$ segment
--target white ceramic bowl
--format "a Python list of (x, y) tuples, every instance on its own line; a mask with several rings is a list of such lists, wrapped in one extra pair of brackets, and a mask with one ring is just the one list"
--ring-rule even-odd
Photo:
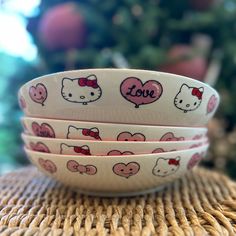
[(89, 69), (85, 70), (70, 71), (52, 74), (40, 77), (29, 82), (22, 86), (19, 92), (19, 102), (26, 116), (59, 119), (122, 123), (135, 124), (191, 126), (203, 126), (214, 114), (219, 103), (219, 96), (217, 92), (207, 84), (183, 76), (153, 71), (126, 69)]
[(207, 128), (178, 127), (158, 126), (149, 126), (121, 124), (104, 123), (86, 122), (63, 120), (46, 119), (34, 118), (23, 117), (22, 122), (25, 132), (35, 136), (38, 136), (52, 138), (73, 139), (88, 140), (117, 141), (172, 141), (195, 140), (200, 139), (206, 137), (207, 132)]
[(169, 152), (156, 154), (137, 155), (127, 156), (83, 156), (61, 155), (36, 152), (25, 149), (26, 152), (31, 162), (38, 167), (41, 171), (67, 185), (71, 186), (73, 190), (93, 195), (113, 196), (118, 195), (122, 196), (140, 194), (153, 191), (169, 183), (182, 176), (191, 169), (205, 156), (208, 146), (206, 145), (197, 148), (173, 152)]
[(23, 139), (26, 147), (31, 150), (48, 153), (68, 155), (86, 155), (90, 156), (111, 155), (123, 155), (146, 154), (157, 153), (174, 151), (181, 150), (198, 147), (207, 143), (208, 139), (195, 140), (191, 141), (155, 142), (132, 142), (100, 141), (81, 140), (63, 139), (57, 139), (37, 137), (28, 135), (22, 134)]

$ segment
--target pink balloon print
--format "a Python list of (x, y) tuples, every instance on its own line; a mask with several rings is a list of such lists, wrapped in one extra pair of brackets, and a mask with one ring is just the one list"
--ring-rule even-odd
[(29, 132), (25, 123), (22, 119), (21, 122), (21, 123), (24, 130), (24, 133), (29, 134)]
[(45, 123), (42, 123), (40, 126), (37, 122), (33, 122), (32, 125), (32, 130), (35, 136), (44, 137), (51, 138), (55, 138), (55, 134), (53, 129), (49, 124)]
[(173, 133), (171, 132), (169, 132), (165, 134), (161, 137), (160, 141), (184, 141), (185, 140), (184, 137), (175, 137)]
[(107, 155), (109, 156), (113, 156), (128, 155), (134, 155), (134, 153), (129, 151), (126, 151), (122, 152), (118, 150), (112, 150), (108, 152)]
[(21, 109), (25, 109), (26, 107), (26, 102), (23, 96), (20, 96), (19, 99), (19, 104)]
[(144, 135), (140, 133), (136, 133), (132, 134), (129, 132), (123, 132), (119, 134), (117, 138), (117, 141), (137, 141), (142, 142), (140, 141), (145, 141), (146, 139)]
[(39, 83), (35, 86), (31, 86), (29, 90), (29, 95), (32, 100), (37, 103), (42, 104), (40, 105), (44, 106), (44, 103), (47, 98), (47, 91), (46, 86), (41, 83)]
[(217, 103), (218, 100), (216, 96), (214, 95), (212, 95), (209, 100), (207, 106), (207, 114), (208, 114), (214, 111), (216, 107), (218, 102)]
[(37, 142), (36, 144), (32, 142), (30, 142), (30, 148), (35, 151), (39, 152), (50, 153), (50, 150), (49, 149), (45, 144), (41, 142)]
[(49, 160), (45, 160), (41, 158), (40, 157), (38, 161), (41, 167), (48, 172), (52, 174), (56, 172), (57, 171), (57, 167), (56, 166), (53, 162)]
[(129, 177), (134, 175), (137, 174), (140, 168), (140, 165), (136, 162), (130, 162), (126, 164), (124, 163), (118, 163), (113, 166), (113, 172), (117, 175), (122, 177), (129, 178)]
[(135, 108), (139, 108), (140, 105), (144, 105), (152, 103), (159, 99), (161, 97), (163, 90), (162, 85), (158, 82), (154, 80), (149, 80), (144, 83), (139, 79), (135, 77), (128, 77), (121, 83), (120, 88), (121, 95), (127, 100), (132, 103), (135, 104)]
[(95, 175), (97, 172), (97, 168), (93, 165), (82, 165), (77, 162), (78, 161), (71, 160), (67, 162), (67, 169), (72, 172), (79, 172), (80, 174)]
[(191, 158), (187, 165), (187, 168), (190, 170), (191, 169), (199, 163), (202, 158), (202, 157), (199, 153), (195, 153)]

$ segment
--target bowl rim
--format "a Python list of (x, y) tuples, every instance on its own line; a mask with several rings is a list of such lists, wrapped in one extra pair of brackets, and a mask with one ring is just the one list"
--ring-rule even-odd
[(57, 72), (44, 75), (37, 77), (27, 82), (20, 87), (19, 91), (26, 86), (30, 85), (32, 83), (45, 78), (53, 76), (62, 75), (67, 73), (84, 72), (89, 72), (94, 73), (97, 71), (112, 71), (116, 73), (121, 72), (137, 72), (144, 73), (152, 75), (164, 75), (172, 77), (181, 78), (186, 80), (189, 81), (197, 83), (203, 86), (205, 86), (214, 91), (215, 93), (218, 97), (219, 100), (220, 98), (220, 97), (218, 93), (214, 88), (207, 84), (203, 82), (189, 77), (176, 74), (157, 71), (152, 70), (138, 69), (118, 68), (90, 68), (92, 69), (88, 69), (70, 70)]
[(205, 145), (203, 145), (199, 147), (189, 149), (181, 150), (170, 152), (157, 153), (147, 154), (128, 155), (124, 155), (120, 156), (121, 155), (115, 156), (116, 155), (108, 156), (88, 156), (72, 155), (68, 155), (58, 154), (39, 152), (28, 149), (25, 145), (24, 148), (25, 151), (28, 155), (28, 153), (32, 153), (37, 155), (41, 155), (43, 157), (49, 157), (53, 158), (53, 156), (60, 156), (60, 158), (64, 158), (73, 159), (73, 158), (77, 159), (81, 159), (88, 160), (96, 158), (103, 159), (112, 159), (114, 160), (122, 158), (123, 159), (127, 158), (127, 160), (130, 160), (132, 158), (142, 158), (140, 157), (147, 158), (152, 158), (169, 156), (170, 154), (170, 153), (174, 155), (179, 155), (184, 152), (188, 153), (189, 152), (195, 152), (193, 151), (199, 152), (199, 150), (203, 150), (203, 149), (207, 151), (208, 147), (209, 149), (209, 144)]
[[(126, 144), (131, 144), (129, 145), (138, 144), (156, 144), (158, 145), (159, 143), (166, 144), (170, 144), (170, 143), (174, 145), (174, 144), (178, 143), (183, 144), (187, 143), (204, 142), (210, 139), (206, 138), (208, 137), (205, 138), (194, 140), (173, 141), (127, 141), (110, 141), (106, 140), (102, 141), (96, 140), (90, 140), (72, 139), (54, 138), (43, 137), (26, 134), (27, 133), (22, 132), (21, 135), (22, 139), (26, 139), (31, 140), (29, 139), (36, 140), (45, 140), (45, 142), (53, 142), (54, 140), (60, 142), (71, 142), (69, 141), (75, 142), (79, 142), (81, 141), (85, 143), (103, 143), (107, 144), (110, 143), (115, 144), (113, 143), (121, 144), (121, 145), (125, 143)], [(204, 146), (203, 144), (202, 146)]]
[(154, 125), (134, 124), (120, 123), (104, 122), (84, 121), (80, 120), (76, 120), (60, 119), (45, 118), (39, 117), (27, 116), (23, 116), (19, 119), (23, 122), (26, 121), (34, 121), (59, 123), (64, 123), (71, 122), (80, 124), (87, 124), (96, 125), (109, 126), (113, 125), (122, 126), (125, 128), (134, 128), (132, 127), (139, 128), (155, 128), (159, 129), (172, 128), (177, 130), (179, 129), (180, 130), (185, 129), (190, 131), (191, 130), (199, 130), (206, 131), (209, 129), (205, 126), (197, 126), (191, 127), (193, 126), (188, 126), (162, 125)]

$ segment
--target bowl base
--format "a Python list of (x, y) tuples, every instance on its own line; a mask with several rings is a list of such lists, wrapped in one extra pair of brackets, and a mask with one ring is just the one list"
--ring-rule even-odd
[(164, 189), (166, 187), (172, 183), (168, 183), (170, 184), (166, 184), (153, 188), (140, 191), (126, 192), (104, 192), (94, 191), (96, 192), (90, 191), (79, 189), (74, 189), (73, 187), (73, 191), (77, 192), (84, 195), (99, 197), (131, 197), (140, 195), (144, 195), (160, 191)]

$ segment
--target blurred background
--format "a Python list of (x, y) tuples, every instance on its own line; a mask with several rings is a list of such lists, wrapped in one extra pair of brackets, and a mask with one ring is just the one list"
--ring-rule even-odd
[(184, 75), (206, 82), (215, 87), (221, 94), (221, 104), (217, 114), (209, 125), (209, 134), (211, 141), (211, 147), (207, 159), (201, 164), (209, 168), (223, 172), (236, 179), (236, 32), (236, 0), (181, 0), (177, 1), (151, 0), (122, 0), (118, 1), (104, 0), (83, 0), (73, 1), (51, 0), (0, 0), (0, 174), (5, 173), (28, 163), (22, 149), (22, 142), (20, 138), (21, 129), (19, 119), (21, 115), (17, 101), (17, 91), (22, 84), (38, 76), (59, 71), (85, 68), (106, 67), (151, 69)]

